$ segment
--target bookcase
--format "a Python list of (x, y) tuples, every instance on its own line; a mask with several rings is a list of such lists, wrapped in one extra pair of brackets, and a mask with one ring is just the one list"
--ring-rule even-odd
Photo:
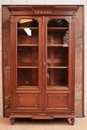
[(75, 13), (78, 9), (77, 6), (53, 6), (55, 5), (49, 6), (36, 6), (10, 6), (7, 8), (11, 11), (10, 34), (10, 54), (11, 80), (10, 78), (11, 85), (10, 89), (11, 97), (11, 110), (10, 112), (11, 124), (15, 124), (14, 123), (15, 118), (20, 118), (43, 119), (66, 118), (70, 119), (70, 123), (74, 126), (74, 121), (75, 113), (74, 104), (75, 106), (74, 99), (75, 87), (74, 83), (75, 79), (75, 57), (75, 23), (74, 21)]

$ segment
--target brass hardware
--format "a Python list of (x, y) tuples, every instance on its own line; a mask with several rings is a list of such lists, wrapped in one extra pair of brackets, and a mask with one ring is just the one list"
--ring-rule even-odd
[(43, 63), (44, 67), (46, 64), (44, 61)]
[(76, 114), (74, 113), (73, 111), (72, 115)]
[(37, 97), (36, 93), (35, 96), (36, 97)]
[(47, 64), (44, 62), (40, 62), (40, 66), (43, 66), (41, 65), (45, 66)]
[(14, 114), (12, 113), (11, 113), (12, 115)]
[(34, 105), (37, 106), (37, 104)]
[(46, 116), (46, 113), (40, 113), (37, 115), (42, 116)]
[(47, 106), (52, 106), (50, 104)]
[(48, 97), (52, 96), (50, 95), (49, 93)]
[(65, 99), (67, 96), (68, 95), (64, 95)]
[(67, 104), (63, 105), (66, 106), (66, 105)]

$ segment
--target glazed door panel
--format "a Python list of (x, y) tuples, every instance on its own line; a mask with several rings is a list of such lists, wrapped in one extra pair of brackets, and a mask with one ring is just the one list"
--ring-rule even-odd
[(36, 87), (37, 89), (39, 86), (38, 82), (39, 74), (38, 76), (39, 66), (39, 54), (38, 56), (39, 51), (38, 49), (39, 43), (39, 25), (37, 21), (38, 20), (33, 19), (29, 18), (31, 19), (27, 18), (29, 19), (22, 19), (19, 21), (17, 27), (18, 25), (17, 36), (18, 34), (17, 47), (17, 88), (31, 88), (31, 89)]
[[(44, 22), (45, 20), (45, 27), (46, 29), (44, 34), (46, 34), (46, 38), (44, 42), (44, 63), (44, 88), (44, 97), (46, 97), (45, 104), (45, 109), (51, 109), (51, 107), (53, 112), (55, 110), (52, 108), (60, 109), (61, 111), (61, 106), (65, 111), (65, 107), (66, 108), (70, 110), (71, 110), (71, 106), (70, 102), (72, 101), (73, 93), (72, 89), (73, 83), (71, 73), (73, 74), (73, 68), (71, 65), (72, 60), (71, 62), (72, 57), (71, 52), (72, 44), (72, 40), (69, 38), (72, 38), (72, 33), (70, 32), (71, 28), (72, 20), (70, 17), (67, 21), (67, 18), (65, 17), (58, 17), (54, 16), (56, 17), (45, 17)], [(63, 94), (63, 93), (68, 95), (66, 99)], [(47, 98), (48, 93), (50, 94), (49, 98)], [(59, 103), (62, 102), (63, 104)], [(56, 91), (56, 95), (55, 93)]]
[[(12, 44), (12, 49), (11, 47), (12, 54), (11, 59), (13, 60), (14, 58), (14, 62), (11, 63), (12, 69), (11, 67), (12, 78), (11, 85), (12, 85), (11, 89), (15, 91), (13, 92), (12, 90), (12, 97), (13, 97), (11, 102), (14, 104), (14, 108), (12, 105), (11, 109), (14, 110), (24, 110), (24, 108), (28, 110), (32, 109), (40, 110), (41, 108), (41, 99), (42, 88), (41, 90), (42, 84), (42, 72), (43, 74), (42, 67), (42, 59), (43, 61), (42, 55), (43, 51), (42, 50), (43, 48), (41, 34), (42, 36), (42, 30), (39, 29), (42, 27), (42, 18), (40, 17), (36, 17), (36, 18), (32, 16), (31, 17), (23, 16), (25, 17), (20, 16), (16, 17), (14, 17), (11, 25), (12, 25), (15, 31), (11, 31), (14, 33), (10, 34), (15, 37), (12, 39), (11, 38)], [(18, 39), (16, 40), (12, 40), (14, 39)]]

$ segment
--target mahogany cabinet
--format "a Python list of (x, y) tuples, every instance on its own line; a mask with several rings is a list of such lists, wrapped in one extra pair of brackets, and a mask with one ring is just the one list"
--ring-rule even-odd
[(11, 77), (10, 81), (11, 87), (10, 86), (11, 102), (10, 104), (11, 106), (10, 116), (11, 120), (11, 124), (13, 124), (15, 118), (20, 118), (43, 119), (65, 118), (69, 118), (72, 125), (74, 124), (75, 111), (74, 107), (75, 103), (74, 100), (74, 96), (75, 90), (74, 85), (75, 75), (74, 77), (75, 67), (74, 59), (75, 53), (75, 23), (74, 21), (75, 13), (78, 9), (77, 6), (51, 6), (7, 6), (11, 13), (10, 34), (10, 59), (11, 74), (10, 72)]

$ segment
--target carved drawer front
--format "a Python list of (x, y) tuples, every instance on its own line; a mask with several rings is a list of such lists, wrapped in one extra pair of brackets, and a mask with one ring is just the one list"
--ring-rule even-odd
[(54, 93), (56, 94), (47, 94), (47, 108), (55, 108), (53, 109), (57, 108), (55, 109), (59, 108), (57, 109), (63, 108), (67, 108), (68, 106), (68, 94), (58, 94)]
[(35, 108), (37, 109), (39, 106), (39, 94), (18, 94), (17, 97), (18, 98), (17, 107), (19, 109), (23, 108), (26, 109), (24, 108), (29, 109), (34, 109), (32, 108), (36, 109)]

